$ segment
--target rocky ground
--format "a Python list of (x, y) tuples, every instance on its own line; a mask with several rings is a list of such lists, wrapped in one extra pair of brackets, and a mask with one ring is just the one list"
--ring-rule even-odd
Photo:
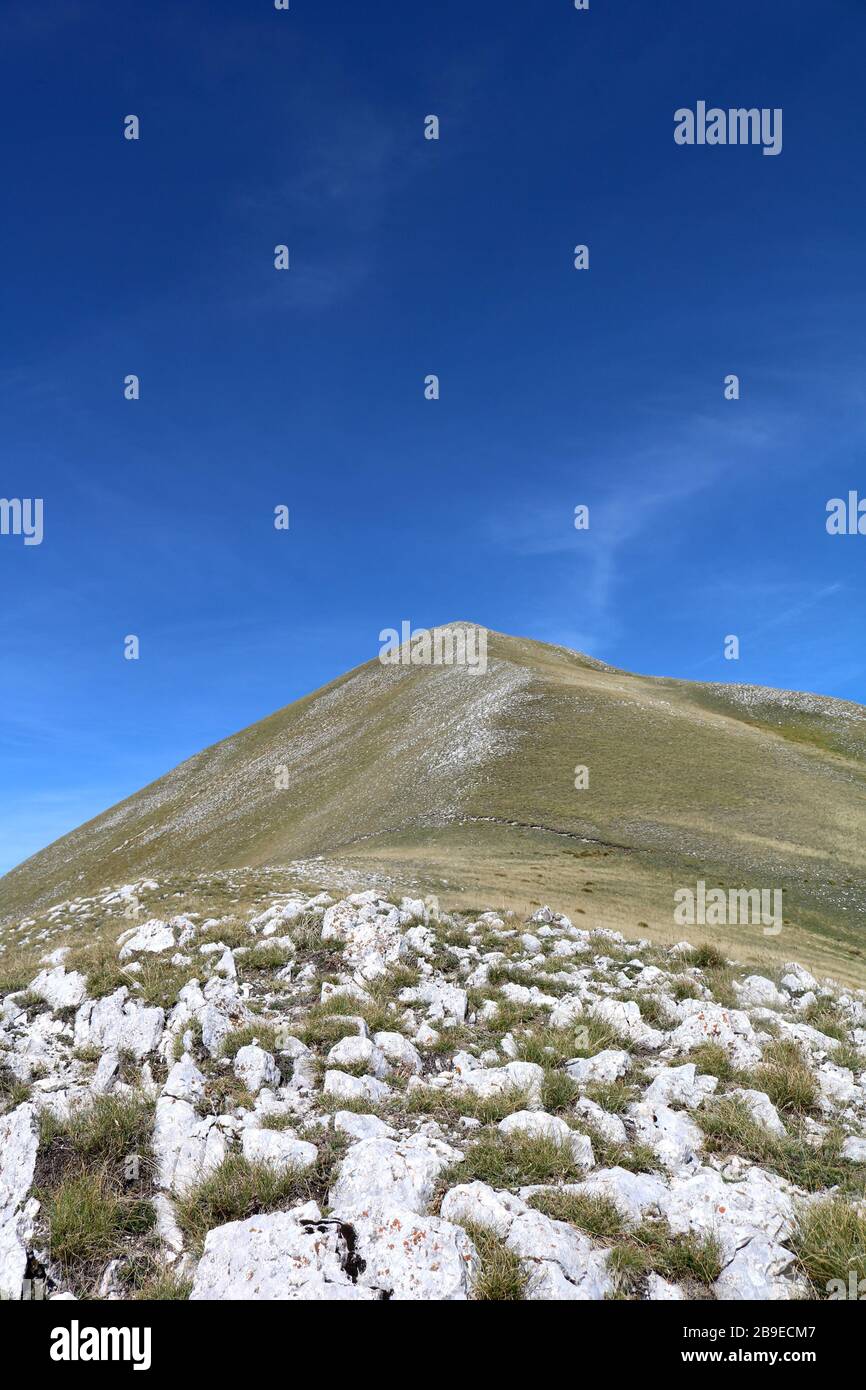
[(662, 947), (580, 927), (545, 907), (524, 922), (488, 911), (447, 917), (429, 900), (386, 901), (375, 888), (340, 899), (266, 884), (250, 907), (227, 902), (215, 916), (148, 881), (61, 906), (7, 931), (0, 966), (0, 1296), (213, 1299), (822, 1299), (866, 1272), (866, 997), (787, 963), (772, 979), (738, 967), (710, 947)]

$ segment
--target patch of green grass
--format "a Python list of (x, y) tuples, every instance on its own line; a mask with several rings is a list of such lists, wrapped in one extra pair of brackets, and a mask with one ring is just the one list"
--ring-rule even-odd
[(629, 1081), (622, 1079), (612, 1082), (591, 1082), (583, 1086), (582, 1095), (598, 1104), (608, 1113), (621, 1114), (629, 1103), (637, 1099), (640, 1088), (630, 1083), (635, 1074), (632, 1070)]
[(345, 1111), (357, 1114), (367, 1114), (380, 1115), (382, 1108), (381, 1104), (365, 1098), (348, 1098), (327, 1094), (320, 1093), (317, 1100), (318, 1109), (327, 1113), (334, 1114), (339, 1111)]
[(791, 1040), (785, 1041), (773, 1041), (764, 1051), (762, 1063), (755, 1069), (753, 1083), (755, 1088), (766, 1093), (774, 1105), (788, 1113), (799, 1114), (811, 1112), (816, 1108), (819, 1096), (819, 1090), (813, 1074), (798, 1045)]
[(294, 1115), (274, 1113), (266, 1113), (261, 1120), (260, 1124), (260, 1128), (275, 1131), (283, 1131), (287, 1129), (292, 1129), (298, 1124), (298, 1118)]
[(296, 1028), (296, 1036), (308, 1046), (331, 1044), (345, 1036), (357, 1035), (357, 1026), (350, 1023), (341, 1024), (340, 1019), (344, 1017), (363, 1018), (370, 1034), (380, 1031), (400, 1031), (398, 1016), (388, 1010), (386, 1005), (374, 999), (362, 1000), (350, 995), (333, 995), (327, 999), (311, 1007), (301, 1024)]
[(835, 1039), (842, 1044), (850, 1041), (848, 1024), (844, 1016), (833, 1001), (828, 999), (818, 999), (807, 1008), (802, 1017), (807, 1024), (829, 1037)]
[(715, 1236), (706, 1236), (691, 1231), (682, 1235), (674, 1235), (665, 1221), (643, 1223), (627, 1232), (622, 1240), (611, 1249), (608, 1268), (617, 1282), (619, 1295), (627, 1297), (633, 1295), (647, 1275), (654, 1272), (669, 1282), (678, 1283), (689, 1282), (704, 1286), (710, 1285), (718, 1278), (722, 1268), (721, 1249)]
[(293, 960), (293, 952), (275, 944), (269, 944), (252, 949), (237, 957), (236, 962), (241, 975), (276, 972)]
[(527, 1277), (517, 1256), (509, 1250), (502, 1238), (489, 1229), (474, 1223), (463, 1223), (463, 1228), (474, 1244), (479, 1257), (480, 1267), (473, 1284), (472, 1297), (478, 1301), (520, 1301), (524, 1300)]
[(604, 1196), (588, 1193), (577, 1193), (554, 1189), (549, 1191), (535, 1193), (529, 1200), (529, 1205), (553, 1219), (569, 1223), (591, 1236), (599, 1238), (620, 1236), (625, 1228), (625, 1224), (614, 1202)]
[(682, 953), (679, 958), (683, 965), (690, 967), (696, 967), (703, 970), (714, 969), (726, 969), (728, 965), (726, 954), (711, 944), (707, 943)]
[(597, 1165), (604, 1167), (621, 1167), (633, 1172), (657, 1172), (659, 1164), (657, 1156), (648, 1145), (638, 1142), (624, 1145), (616, 1143), (608, 1138), (583, 1114), (569, 1119), (572, 1128), (578, 1132), (586, 1134), (591, 1140)]
[(25, 990), (30, 981), (39, 973), (39, 956), (41, 948), (5, 945), (0, 952), (0, 996)]
[(695, 1112), (694, 1117), (704, 1132), (706, 1148), (711, 1153), (726, 1155), (737, 1154), (774, 1171), (789, 1181), (809, 1192), (816, 1192), (838, 1186), (842, 1192), (861, 1195), (866, 1191), (866, 1165), (852, 1163), (840, 1157), (844, 1134), (838, 1130), (831, 1130), (816, 1147), (806, 1135), (791, 1126), (786, 1136), (775, 1136), (757, 1122), (739, 1098), (722, 1097)]
[(113, 993), (123, 985), (130, 986), (133, 977), (123, 969), (118, 957), (118, 948), (115, 942), (101, 940), (90, 944), (73, 947), (63, 964), (68, 971), (77, 971), (86, 976), (88, 996), (97, 998)]
[(196, 937), (195, 942), (196, 947), (208, 944), (222, 944), (231, 948), (251, 945), (254, 939), (249, 927), (235, 919), (230, 919), (222, 922)]
[(18, 995), (15, 1001), (18, 1007), (26, 1013), (29, 1019), (41, 1013), (50, 1012), (50, 1007), (40, 995), (29, 989)]
[(200, 1247), (210, 1229), (228, 1222), (242, 1220), (257, 1214), (282, 1209), (310, 1200), (311, 1188), (316, 1176), (315, 1167), (279, 1170), (265, 1163), (252, 1163), (237, 1152), (228, 1155), (217, 1169), (176, 1201), (176, 1218), (181, 1229), (194, 1246)]
[(577, 1163), (568, 1140), (515, 1134), (507, 1136), (490, 1129), (481, 1131), (477, 1140), (468, 1147), (463, 1161), (452, 1166), (443, 1179), (450, 1186), (479, 1180), (495, 1188), (515, 1189), (524, 1185), (576, 1180), (584, 1176), (583, 1168)]
[(88, 1163), (107, 1163), (122, 1165), (130, 1155), (137, 1154), (140, 1158), (150, 1153), (154, 1106), (153, 1102), (137, 1095), (129, 1096), (99, 1095), (86, 1104), (72, 1110), (68, 1118), (56, 1118), (48, 1109), (40, 1113), (40, 1144), (44, 1149), (56, 1144)]
[(192, 977), (193, 966), (173, 966), (169, 958), (164, 958), (153, 953), (144, 953), (138, 957), (142, 969), (126, 979), (132, 993), (147, 1005), (153, 1007), (161, 1007), (167, 1011), (175, 1004), (179, 992)]
[(721, 1044), (710, 1042), (698, 1044), (683, 1060), (687, 1063), (693, 1063), (698, 1074), (706, 1074), (716, 1076), (720, 1081), (735, 1084), (747, 1084), (748, 1074), (735, 1068), (731, 1062), (726, 1050)]
[(675, 1027), (678, 1020), (674, 1017), (670, 1008), (660, 996), (654, 994), (635, 991), (622, 995), (622, 1002), (635, 1002), (639, 1007), (643, 1021), (649, 1025), (663, 1031), (667, 1031)]
[(580, 1095), (580, 1089), (577, 1082), (565, 1071), (547, 1067), (542, 1084), (541, 1093), (542, 1109), (551, 1114), (559, 1114), (564, 1111), (570, 1111)]
[(831, 1060), (838, 1066), (848, 1069), (856, 1076), (866, 1068), (866, 1059), (862, 1051), (849, 1042), (840, 1042), (834, 1050)]
[(715, 1002), (726, 1009), (734, 1009), (738, 1007), (738, 1001), (734, 986), (734, 972), (732, 968), (724, 966), (706, 967), (704, 971), (705, 982), (711, 993)]
[(147, 1234), (154, 1227), (155, 1215), (152, 1203), (146, 1198), (119, 1195), (100, 1168), (79, 1170), (62, 1179), (52, 1191), (39, 1193), (49, 1225), (51, 1256), (71, 1273), (79, 1274), (84, 1266), (92, 1279), (94, 1265), (125, 1254), (127, 1238)]
[(454, 1122), (462, 1116), (476, 1118), (486, 1125), (496, 1123), (514, 1112), (527, 1109), (529, 1104), (529, 1096), (525, 1089), (516, 1086), (512, 1086), (496, 1095), (482, 1097), (469, 1092), (456, 1093), (432, 1087), (419, 1087), (407, 1092), (401, 1103), (401, 1109), (408, 1114), (426, 1114), (442, 1120)]
[(29, 1099), (31, 1092), (29, 1084), (18, 1080), (6, 1064), (0, 1061), (0, 1102), (5, 1110), (15, 1108)]
[(279, 1043), (276, 1029), (270, 1023), (258, 1022), (227, 1033), (221, 1042), (220, 1055), (233, 1060), (241, 1048), (256, 1042), (263, 1050), (273, 1053), (278, 1050)]
[(853, 1273), (857, 1282), (866, 1279), (866, 1213), (859, 1211), (848, 1201), (840, 1197), (830, 1197), (825, 1200), (802, 1205), (794, 1232), (787, 1243), (797, 1256), (813, 1288), (816, 1297), (827, 1297), (833, 1290), (828, 1286), (832, 1280), (841, 1280), (847, 1289), (849, 1275)]
[(312, 912), (301, 915), (285, 925), (285, 934), (290, 935), (299, 952), (313, 952), (322, 947), (322, 915)]
[(157, 1266), (151, 1275), (136, 1286), (134, 1296), (137, 1300), (156, 1301), (185, 1301), (189, 1299), (193, 1285), (193, 1279), (181, 1277), (167, 1266)]
[(203, 1116), (226, 1114), (240, 1108), (251, 1110), (255, 1107), (255, 1096), (251, 1094), (241, 1079), (235, 1075), (232, 1070), (216, 1072), (208, 1075), (205, 1093), (196, 1104), (197, 1113)]
[(680, 1002), (687, 998), (698, 999), (702, 997), (702, 992), (697, 982), (686, 976), (678, 976), (671, 981), (671, 995), (675, 1001)]

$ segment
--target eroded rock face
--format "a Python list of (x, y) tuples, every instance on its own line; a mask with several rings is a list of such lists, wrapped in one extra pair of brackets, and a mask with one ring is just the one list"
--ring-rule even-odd
[(725, 1301), (741, 1300), (774, 1301), (803, 1297), (807, 1293), (805, 1282), (797, 1276), (795, 1258), (792, 1252), (775, 1242), (757, 1235), (737, 1251), (714, 1284), (715, 1298)]
[(385, 1139), (365, 1139), (351, 1147), (339, 1167), (337, 1179), (329, 1195), (331, 1208), (350, 1211), (387, 1206), (397, 1206), (423, 1214), (431, 1200), (439, 1174), (452, 1163), (459, 1161), (463, 1154), (440, 1140), (417, 1134), (402, 1142)]
[(280, 1084), (281, 1076), (273, 1055), (253, 1043), (239, 1048), (234, 1060), (234, 1073), (251, 1094), (256, 1094), (264, 1086), (272, 1087)]
[(315, 1202), (287, 1212), (278, 1212), (229, 1223), (210, 1231), (194, 1279), (190, 1300), (216, 1299), (239, 1300), (377, 1300), (383, 1296), (378, 1290), (357, 1284), (351, 1249), (352, 1236), (339, 1220), (323, 1220)]
[(566, 1064), (566, 1069), (569, 1075), (580, 1084), (601, 1083), (611, 1083), (625, 1076), (631, 1067), (631, 1055), (623, 1050), (606, 1049), (590, 1057), (573, 1059)]
[(703, 1147), (703, 1135), (698, 1125), (685, 1114), (660, 1104), (644, 1101), (629, 1106), (627, 1113), (634, 1126), (637, 1137), (657, 1154), (660, 1165), (673, 1172), (697, 1165), (698, 1155)]
[(453, 1082), (453, 1089), (458, 1092), (470, 1093), (480, 1098), (491, 1098), (500, 1096), (511, 1090), (525, 1093), (527, 1105), (531, 1108), (541, 1107), (541, 1090), (544, 1078), (543, 1068), (532, 1062), (510, 1062), (502, 1066), (491, 1069), (481, 1068), (460, 1072)]
[(117, 941), (120, 946), (119, 959), (123, 961), (133, 958), (137, 953), (159, 953), (174, 950), (177, 945), (185, 944), (194, 934), (190, 931), (177, 936), (170, 926), (158, 919), (153, 919), (123, 934)]
[(392, 905), (378, 898), (373, 891), (353, 895), (327, 909), (324, 915), (321, 940), (342, 942), (347, 965), (363, 979), (372, 980), (384, 973), (386, 969), (408, 954), (410, 947), (404, 938), (404, 927), (412, 918)]
[(515, 1216), (505, 1241), (507, 1248), (520, 1257), (528, 1278), (526, 1297), (531, 1300), (560, 1300), (583, 1301), (600, 1299), (613, 1289), (613, 1283), (607, 1272), (608, 1251), (594, 1248), (588, 1238), (567, 1223), (553, 1220), (536, 1211), (528, 1211)]
[(28, 1203), (28, 1194), (32, 1185), (38, 1146), (38, 1131), (35, 1106), (25, 1103), (0, 1118), (0, 1299), (20, 1300), (27, 1261), (26, 1243), (34, 1211)]
[[(856, 1182), (866, 1158), (866, 1047), (866, 995), (821, 982), (792, 962), (772, 977), (740, 971), (735, 1010), (714, 1001), (711, 972), (689, 964), (686, 947), (627, 946), (619, 934), (581, 930), (547, 908), (526, 923), (508, 914), (468, 915), (458, 922), (416, 899), (393, 904), (375, 890), (341, 899), (295, 894), (248, 910), (241, 935), (236, 917), (154, 916), (146, 882), (115, 904), (142, 923), (114, 933), (131, 983), (101, 998), (88, 998), (85, 976), (66, 969), (68, 949), (44, 932), (31, 991), (0, 998), (0, 1293), (17, 1298), (27, 1253), (44, 1234), (32, 1192), (39, 1110), (66, 1117), (103, 1096), (154, 1100), (155, 1227), (163, 1259), (179, 1276), (194, 1278), (194, 1298), (464, 1300), (479, 1273), (480, 1229), (497, 1238), (518, 1263), (529, 1300), (593, 1301), (618, 1292), (611, 1244), (536, 1208), (570, 1197), (603, 1197), (615, 1206), (625, 1229), (648, 1222), (672, 1240), (712, 1235), (719, 1243), (721, 1272), (712, 1291), (719, 1299), (775, 1300), (803, 1296), (792, 1240), (799, 1209), (829, 1194), (801, 1191), (773, 1171), (773, 1147), (762, 1148), (760, 1165), (703, 1138), (719, 1099), (737, 1100), (771, 1137), (816, 1145), (839, 1132), (846, 1173)], [(265, 1193), (279, 1174), (329, 1202), (328, 1218), (314, 1202), (221, 1224), (209, 1232), (203, 1255), (185, 1246), (178, 1202), (229, 1159), (221, 1179), (260, 1183)], [(755, 1070), (776, 1037), (794, 1042), (817, 1087), (818, 1107), (805, 1117), (772, 1104), (767, 1072)], [(135, 986), (148, 956), (164, 957), (184, 982), (167, 1014), (144, 1003)], [(627, 1296), (668, 1301), (693, 1296), (695, 1287), (648, 1274)], [(105, 1297), (124, 1297), (127, 1248), (108, 1259), (96, 1282)], [(704, 1043), (716, 1043), (736, 1073), (705, 1074), (688, 1055)], [(616, 1032), (623, 1043), (584, 1057), (597, 1022)], [(802, 1020), (819, 1001), (848, 1046)], [(240, 1028), (251, 1041), (234, 1053), (227, 1036)], [(499, 1172), (508, 1191), (473, 1177)], [(3, 1100), (25, 1086), (26, 1104)], [(716, 1070), (713, 1051), (704, 1051), (701, 1065)]]
[(146, 1006), (132, 999), (127, 986), (123, 986), (114, 993), (101, 999), (87, 1001), (79, 1008), (75, 1021), (75, 1047), (80, 1048), (96, 1048), (100, 1050), (126, 1051), (141, 1060), (154, 1050), (163, 1031), (165, 1015), (161, 1008)]
[(695, 999), (686, 999), (678, 1006), (684, 1021), (667, 1037), (667, 1044), (675, 1053), (684, 1054), (705, 1043), (715, 1043), (724, 1048), (734, 1067), (748, 1069), (760, 1062), (761, 1050), (756, 1041), (753, 1026), (744, 1010), (727, 1009), (717, 1004)]
[(469, 1297), (478, 1265), (477, 1253), (470, 1239), (459, 1225), (452, 1224), (441, 1217), (429, 1216), (396, 1206), (383, 1206), (347, 1215), (340, 1209), (344, 1220), (351, 1223), (356, 1239), (355, 1250), (358, 1261), (364, 1264), (358, 1275), (358, 1284), (395, 1300), (463, 1301)]
[(303, 1169), (315, 1163), (318, 1153), (316, 1146), (300, 1139), (290, 1130), (277, 1130), (249, 1128), (242, 1133), (242, 1153), (251, 1162), (262, 1162), (282, 1172), (288, 1169)]
[(29, 987), (32, 992), (45, 1000), (53, 1009), (78, 1008), (87, 996), (86, 978), (76, 971), (67, 972), (61, 964), (54, 968), (42, 971), (31, 983)]
[(674, 1179), (660, 1199), (660, 1208), (675, 1234), (691, 1230), (718, 1237), (724, 1261), (729, 1262), (739, 1248), (756, 1237), (763, 1237), (775, 1242), (784, 1240), (792, 1231), (795, 1218), (795, 1198), (805, 1199), (806, 1195), (783, 1180), (756, 1167), (749, 1168), (741, 1182), (725, 1181), (717, 1170), (702, 1166), (690, 1175)]

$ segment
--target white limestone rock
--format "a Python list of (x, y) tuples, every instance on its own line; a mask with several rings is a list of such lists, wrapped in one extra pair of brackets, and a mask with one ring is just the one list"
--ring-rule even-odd
[(530, 1210), (522, 1198), (507, 1191), (498, 1191), (479, 1181), (452, 1187), (445, 1195), (441, 1204), (441, 1213), (447, 1220), (460, 1224), (470, 1223), (479, 1225), (503, 1238), (507, 1235), (515, 1216)]
[(800, 1298), (806, 1296), (805, 1280), (797, 1276), (795, 1255), (783, 1246), (760, 1235), (756, 1235), (737, 1251), (713, 1285), (716, 1298), (723, 1301), (747, 1300), (752, 1301), (776, 1301)]
[(387, 1084), (371, 1076), (358, 1077), (336, 1070), (330, 1070), (325, 1073), (323, 1092), (326, 1096), (332, 1096), (345, 1101), (362, 1101), (372, 1105), (380, 1104), (390, 1096), (391, 1092)]
[(587, 1237), (566, 1223), (552, 1220), (539, 1212), (531, 1210), (514, 1217), (505, 1242), (508, 1248), (521, 1259), (521, 1263), (528, 1276), (526, 1295), (528, 1301), (566, 1299), (574, 1301), (602, 1300), (614, 1287), (607, 1270), (608, 1251), (594, 1248)]
[(795, 962), (788, 962), (782, 968), (784, 972), (781, 979), (781, 987), (793, 995), (803, 995), (809, 992), (817, 991), (819, 987), (818, 982), (806, 969)]
[(353, 1145), (340, 1162), (335, 1183), (329, 1195), (329, 1204), (333, 1210), (356, 1211), (391, 1206), (403, 1207), (417, 1213), (424, 1213), (433, 1195), (437, 1178), (444, 1169), (463, 1158), (463, 1154), (442, 1141), (419, 1133), (405, 1140), (367, 1139)]
[(747, 1014), (741, 1010), (727, 1008), (707, 1001), (687, 998), (678, 1005), (682, 1021), (667, 1038), (667, 1043), (674, 1054), (688, 1053), (708, 1041), (722, 1046), (735, 1068), (751, 1069), (761, 1060), (761, 1050)]
[(462, 1228), (441, 1217), (421, 1215), (411, 1209), (391, 1205), (370, 1209), (366, 1204), (358, 1212), (347, 1212), (341, 1207), (337, 1215), (352, 1225), (356, 1239), (356, 1254), (365, 1264), (358, 1277), (358, 1285), (378, 1291), (379, 1295), (395, 1301), (464, 1301), (469, 1297), (479, 1264), (477, 1253), (469, 1237)]
[(373, 891), (352, 895), (347, 899), (328, 908), (324, 914), (322, 930), (322, 941), (338, 941), (344, 945), (344, 958), (351, 969), (366, 980), (374, 980), (407, 954), (411, 948), (404, 938), (403, 929), (408, 920), (394, 905), (378, 899)]
[(574, 1111), (588, 1122), (590, 1126), (609, 1142), (618, 1145), (626, 1145), (628, 1136), (624, 1124), (618, 1116), (607, 1111), (596, 1102), (586, 1097), (581, 1097), (575, 1102)]
[(685, 1297), (681, 1289), (676, 1285), (668, 1282), (653, 1271), (647, 1278), (645, 1298), (649, 1301), (680, 1301)]
[(375, 1138), (392, 1138), (396, 1136), (396, 1132), (393, 1128), (375, 1115), (358, 1113), (351, 1111), (337, 1111), (334, 1115), (334, 1128), (337, 1133), (344, 1133), (356, 1140), (361, 1140)]
[(314, 1144), (301, 1140), (291, 1129), (275, 1130), (259, 1128), (246, 1128), (242, 1136), (242, 1153), (250, 1163), (263, 1163), (281, 1172), (291, 1169), (304, 1169), (315, 1163), (319, 1151)]
[(176, 939), (174, 931), (165, 923), (158, 919), (151, 919), (140, 926), (124, 933), (117, 939), (120, 946), (119, 959), (123, 962), (138, 953), (159, 953), (169, 950), (174, 950), (176, 945), (181, 944)]
[(783, 1137), (787, 1132), (786, 1127), (780, 1117), (776, 1108), (765, 1093), (754, 1089), (737, 1087), (728, 1091), (726, 1095), (738, 1100), (742, 1103), (756, 1122), (773, 1134)]
[(214, 1116), (200, 1118), (189, 1101), (174, 1098), (169, 1095), (163, 1095), (157, 1100), (152, 1143), (157, 1166), (157, 1185), (178, 1195), (182, 1195), (216, 1170), (227, 1156), (227, 1145), (223, 1130)]
[(95, 1000), (88, 1000), (79, 1007), (75, 1020), (74, 1043), (76, 1048), (96, 1047), (101, 1050), (130, 1051), (136, 1059), (141, 1060), (155, 1049), (163, 1032), (165, 1015), (162, 1008), (150, 1007), (130, 998), (128, 987), (122, 986), (111, 995)]
[(498, 1129), (505, 1136), (521, 1135), (531, 1138), (550, 1138), (570, 1151), (574, 1162), (588, 1171), (595, 1163), (591, 1141), (586, 1135), (575, 1132), (561, 1118), (539, 1111), (522, 1110), (511, 1114), (499, 1122)]
[(42, 971), (30, 984), (29, 989), (50, 1005), (52, 1009), (77, 1008), (82, 1004), (87, 996), (86, 980), (83, 974), (73, 971), (67, 972), (61, 964), (54, 968)]
[(273, 1055), (253, 1042), (240, 1048), (235, 1057), (233, 1065), (233, 1072), (251, 1094), (255, 1094), (264, 1086), (271, 1087), (280, 1086), (281, 1075)]
[(27, 1199), (33, 1180), (38, 1144), (38, 1129), (35, 1106), (26, 1102), (0, 1117), (0, 1299), (20, 1300), (27, 1259), (25, 1243), (32, 1215)]
[(627, 1038), (636, 1045), (648, 1050), (657, 1050), (665, 1044), (666, 1034), (660, 1030), (653, 1028), (643, 1021), (638, 1004), (633, 1001), (621, 1001), (609, 999), (603, 999), (591, 1005), (590, 1014), (593, 1018), (609, 1024), (620, 1036)]
[(389, 1031), (378, 1031), (372, 1040), (390, 1064), (401, 1070), (417, 1074), (423, 1070), (422, 1058), (412, 1043), (402, 1033)]
[(371, 1301), (381, 1299), (380, 1291), (356, 1284), (351, 1276), (351, 1250), (341, 1221), (323, 1220), (314, 1202), (290, 1211), (261, 1215), (217, 1227), (207, 1234), (203, 1255), (197, 1267), (190, 1300)]
[(567, 1061), (565, 1069), (572, 1078), (580, 1084), (611, 1083), (626, 1075), (631, 1067), (631, 1058), (629, 1053), (623, 1050), (607, 1049), (587, 1058), (577, 1058)]
[(452, 1083), (452, 1089), (459, 1093), (470, 1093), (481, 1098), (500, 1096), (510, 1091), (521, 1092), (527, 1109), (541, 1109), (541, 1090), (544, 1079), (544, 1069), (537, 1064), (517, 1061), (495, 1068), (480, 1068), (460, 1073)]
[(759, 975), (750, 975), (740, 984), (735, 984), (734, 988), (740, 1005), (744, 1008), (761, 1007), (773, 1009), (784, 1008), (790, 1003), (789, 997), (778, 990), (772, 981)]
[(331, 1047), (327, 1055), (327, 1060), (337, 1068), (352, 1066), (362, 1066), (370, 1073), (379, 1079), (383, 1079), (390, 1074), (390, 1066), (380, 1048), (370, 1038), (349, 1036), (341, 1039)]
[(691, 1230), (703, 1235), (716, 1235), (721, 1245), (723, 1261), (729, 1262), (740, 1247), (757, 1235), (781, 1244), (792, 1231), (795, 1218), (795, 1200), (806, 1196), (781, 1178), (752, 1166), (738, 1181), (726, 1181), (716, 1169), (703, 1166), (690, 1174), (673, 1176), (668, 1189), (661, 1195), (659, 1205), (674, 1234), (684, 1234)]
[(718, 1086), (718, 1078), (710, 1075), (698, 1075), (694, 1063), (688, 1063), (681, 1066), (660, 1068), (643, 1095), (643, 1100), (653, 1104), (659, 1103), (667, 1106), (680, 1105), (690, 1110), (700, 1107), (708, 1097), (714, 1093)]
[(697, 1156), (703, 1148), (703, 1135), (701, 1129), (683, 1112), (673, 1110), (664, 1105), (643, 1101), (628, 1106), (627, 1114), (633, 1124), (636, 1138), (650, 1147), (656, 1154), (662, 1166), (673, 1172), (698, 1163)]

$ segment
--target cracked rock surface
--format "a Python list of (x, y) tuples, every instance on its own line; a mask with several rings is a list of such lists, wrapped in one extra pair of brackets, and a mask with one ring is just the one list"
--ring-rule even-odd
[[(579, 925), (546, 906), (527, 921), (505, 912), (441, 913), (435, 903), (374, 888), (312, 892), (272, 870), (239, 870), (186, 883), (145, 881), (62, 904), (6, 930), (0, 944), (20, 965), (15, 986), (0, 994), (0, 1297), (20, 1299), (29, 1259), (44, 1267), (48, 1297), (126, 1298), (167, 1286), (174, 1298), (398, 1301), (500, 1298), (552, 1301), (719, 1299), (777, 1300), (824, 1296), (812, 1278), (804, 1224), (829, 1202), (866, 1223), (866, 997), (789, 962), (767, 974), (682, 942), (670, 948)], [(117, 1218), (97, 1256), (58, 1236), (62, 1199), (84, 1192)]]

